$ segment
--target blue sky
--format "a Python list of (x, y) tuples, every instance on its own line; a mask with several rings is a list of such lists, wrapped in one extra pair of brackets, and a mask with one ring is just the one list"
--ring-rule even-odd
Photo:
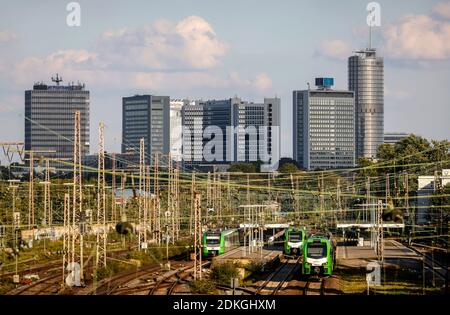
[[(205, 1), (196, 0), (134, 1), (78, 1), (81, 6), (81, 27), (66, 26), (66, 6), (70, 1), (43, 1), (0, 1), (0, 140), (23, 140), (24, 90), (32, 88), (33, 82), (42, 80), (50, 83), (50, 77), (57, 72), (67, 81), (83, 81), (91, 92), (91, 151), (96, 151), (98, 122), (104, 121), (106, 125), (106, 147), (108, 151), (120, 151), (121, 123), (121, 97), (141, 93), (169, 95), (173, 98), (227, 98), (235, 95), (258, 102), (265, 97), (280, 96), (282, 104), (282, 156), (292, 155), (291, 132), (292, 90), (302, 89), (317, 76), (334, 76), (337, 89), (347, 89), (347, 58), (353, 51), (368, 46), (367, 1), (255, 1), (251, 0)], [(428, 138), (439, 139), (450, 138), (450, 92), (447, 85), (450, 80), (450, 1), (389, 0), (379, 1), (381, 8), (381, 26), (374, 29), (374, 45), (385, 59), (385, 131), (413, 132)]]

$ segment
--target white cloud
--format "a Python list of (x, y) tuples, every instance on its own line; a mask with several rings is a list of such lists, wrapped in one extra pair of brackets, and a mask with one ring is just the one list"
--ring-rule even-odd
[(442, 2), (444, 3), (439, 3), (434, 6), (433, 9), (433, 13), (434, 13), (445, 18), (450, 18), (450, 2)]
[(5, 43), (10, 42), (16, 39), (17, 37), (16, 33), (15, 33), (11, 31), (6, 30), (4, 31), (0, 31), (0, 43)]
[(425, 15), (410, 15), (403, 17), (397, 24), (389, 25), (383, 35), (385, 40), (384, 52), (388, 56), (393, 58), (427, 60), (442, 60), (450, 58), (450, 23), (442, 21), (435, 20), (429, 16)]
[(86, 83), (88, 87), (98, 89), (120, 88), (125, 89), (144, 89), (188, 92), (193, 89), (207, 89), (246, 88), (258, 93), (268, 91), (272, 85), (271, 79), (263, 72), (250, 79), (242, 78), (237, 72), (221, 75), (218, 70), (221, 59), (228, 51), (228, 45), (218, 38), (210, 24), (200, 17), (190, 16), (175, 23), (161, 19), (148, 26), (133, 29), (127, 28), (104, 32), (91, 50), (73, 49), (59, 50), (42, 57), (27, 57), (16, 63), (0, 62), (3, 76), (16, 84), (29, 87), (34, 81), (47, 80), (56, 73), (61, 74), (65, 82), (75, 80)]
[(262, 73), (258, 74), (255, 78), (251, 79), (243, 79), (237, 71), (231, 71), (228, 76), (230, 86), (236, 86), (256, 89), (261, 92), (265, 92), (269, 90), (272, 86), (272, 82), (266, 73)]
[(207, 69), (216, 66), (228, 50), (228, 44), (218, 38), (211, 25), (201, 17), (191, 15), (175, 24), (167, 20), (161, 19), (150, 25), (138, 28), (126, 28), (115, 31), (108, 31), (101, 35), (98, 44), (98, 49), (102, 60), (107, 66), (114, 67), (137, 68), (149, 70)]
[(257, 75), (253, 82), (253, 86), (259, 90), (264, 91), (270, 89), (272, 86), (272, 82), (268, 75), (264, 73), (262, 73)]
[(343, 41), (338, 39), (333, 39), (335, 40), (330, 40), (324, 41), (321, 43), (320, 48), (316, 51), (316, 55), (317, 55), (333, 59), (343, 60), (349, 57), (351, 53), (351, 50), (347, 43)]
[[(85, 51), (87, 50), (59, 50), (43, 58), (31, 57), (26, 58), (19, 62), (13, 65), (12, 74), (16, 82), (20, 84), (24, 84), (29, 83), (30, 77), (30, 73), (34, 74), (33, 79), (36, 81), (47, 78), (56, 73), (64, 73), (67, 79), (78, 77), (75, 75), (84, 74), (82, 73), (90, 74), (97, 64), (98, 56), (96, 53)], [(80, 79), (88, 79), (93, 77), (89, 75), (85, 76), (81, 75)]]

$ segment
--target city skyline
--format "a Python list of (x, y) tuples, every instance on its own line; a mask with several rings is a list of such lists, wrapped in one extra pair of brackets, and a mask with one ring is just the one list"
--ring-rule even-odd
[[(170, 3), (180, 8), (176, 14), (169, 12), (168, 4), (158, 3), (159, 11), (146, 10), (157, 6), (136, 1), (136, 6), (122, 12), (123, 4), (111, 3), (110, 19), (99, 20), (101, 6), (80, 0), (82, 25), (78, 28), (71, 28), (65, 25), (65, 3), (57, 4), (50, 2), (39, 6), (21, 2), (14, 6), (5, 4), (0, 17), (0, 46), (3, 54), (0, 64), (0, 109), (2, 120), (0, 131), (6, 140), (20, 140), (24, 138), (23, 123), (23, 91), (29, 89), (35, 81), (47, 80), (58, 71), (66, 80), (86, 83), (91, 92), (91, 153), (95, 152), (98, 122), (104, 121), (106, 125), (106, 151), (119, 153), (121, 140), (121, 96), (139, 94), (168, 95), (172, 98), (209, 99), (229, 98), (235, 95), (251, 101), (276, 96), (281, 98), (282, 143), (281, 156), (292, 156), (291, 92), (306, 88), (306, 83), (323, 74), (333, 76), (336, 81), (336, 89), (347, 89), (347, 59), (353, 51), (366, 48), (368, 43), (368, 28), (366, 24), (366, 2), (359, 1), (339, 6), (331, 2), (327, 5), (334, 10), (322, 10), (323, 17), (332, 27), (320, 27), (308, 33), (297, 32), (312, 22), (310, 18), (295, 20), (286, 19), (287, 11), (301, 7), (315, 17), (320, 9), (318, 5), (305, 2), (287, 2), (279, 5), (263, 3), (256, 13), (249, 15), (252, 1), (224, 8), (225, 13), (235, 12), (237, 23), (226, 23), (207, 2), (197, 1), (194, 6), (176, 1)], [(449, 79), (449, 51), (445, 28), (449, 23), (448, 2), (428, 2), (412, 1), (406, 6), (400, 2), (379, 1), (382, 12), (382, 26), (374, 28), (374, 46), (385, 60), (385, 132), (416, 133), (428, 138), (445, 139), (450, 133), (446, 117), (450, 117), (450, 108), (446, 105), (450, 95), (445, 86)], [(42, 34), (54, 34), (53, 39), (35, 38), (36, 30), (28, 30), (12, 19), (22, 6), (33, 7), (37, 10), (26, 10), (21, 17), (35, 23)], [(408, 42), (408, 38), (422, 37), (429, 34), (435, 41), (428, 41), (428, 46), (437, 45), (433, 53)], [(268, 17), (272, 8), (277, 8), (288, 22), (282, 21), (274, 16), (272, 21), (265, 24), (272, 32), (268, 36), (258, 18)], [(144, 39), (147, 43), (166, 43), (161, 50), (150, 54), (149, 46), (136, 44), (136, 39)], [(55, 16), (55, 20), (41, 19), (43, 10)], [(411, 30), (408, 23), (421, 26)], [(124, 49), (126, 43), (136, 49)], [(135, 57), (131, 64), (126, 57)], [(238, 17), (248, 16), (246, 22)], [(409, 13), (416, 19), (407, 19)], [(243, 32), (235, 32), (240, 26)]]

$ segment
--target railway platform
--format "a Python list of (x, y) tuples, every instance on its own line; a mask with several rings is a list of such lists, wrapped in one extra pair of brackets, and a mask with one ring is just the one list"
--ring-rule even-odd
[(221, 263), (229, 261), (237, 261), (244, 265), (245, 265), (253, 261), (259, 261), (265, 264), (270, 263), (281, 257), (282, 253), (282, 247), (273, 247), (255, 248), (252, 250), (248, 247), (241, 246), (231, 250), (219, 256), (213, 258), (213, 262)]

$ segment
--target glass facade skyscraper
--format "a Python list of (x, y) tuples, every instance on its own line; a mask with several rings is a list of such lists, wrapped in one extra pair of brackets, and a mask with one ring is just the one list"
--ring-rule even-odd
[(357, 157), (376, 158), (377, 149), (379, 145), (383, 144), (384, 124), (384, 67), (383, 58), (377, 57), (375, 49), (367, 49), (365, 50), (356, 52), (356, 55), (349, 57), (348, 64), (348, 89), (355, 92), (356, 120), (356, 151)]
[(25, 150), (44, 151), (54, 151), (54, 153), (39, 153), (39, 156), (67, 159), (73, 159), (74, 123), (75, 111), (80, 111), (81, 129), (80, 137), (81, 139), (81, 155), (85, 156), (89, 154), (90, 122), (89, 112), (90, 108), (90, 100), (89, 91), (85, 90), (85, 86), (80, 84), (63, 86), (64, 85), (47, 85), (43, 83), (34, 84), (33, 89), (25, 91)]
[(122, 102), (122, 153), (126, 153), (139, 156), (140, 139), (144, 137), (145, 145), (146, 163), (152, 162), (152, 158), (155, 153), (164, 154), (168, 154), (170, 149), (170, 104), (168, 96), (138, 95), (130, 97), (123, 97)]

